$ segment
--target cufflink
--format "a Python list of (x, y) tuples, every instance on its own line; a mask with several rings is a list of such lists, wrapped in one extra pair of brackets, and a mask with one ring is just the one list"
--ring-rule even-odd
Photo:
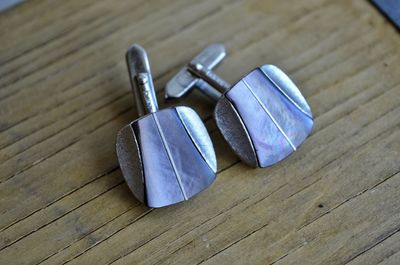
[(195, 87), (213, 100), (217, 101), (214, 112), (216, 123), (223, 136), (235, 153), (247, 164), (254, 167), (268, 167), (282, 160), (295, 151), (305, 140), (312, 131), (313, 119), (311, 109), (300, 91), (290, 78), (281, 70), (277, 67), (272, 65), (264, 65), (253, 70), (232, 86), (216, 74), (211, 71), (226, 55), (223, 44), (214, 44), (207, 47), (167, 83), (164, 96), (168, 99), (179, 98), (187, 94)]
[(132, 192), (138, 200), (150, 207), (156, 208), (166, 206), (187, 200), (209, 186), (215, 179), (216, 167), (216, 159), (214, 150), (211, 140), (203, 123), (195, 111), (187, 107), (175, 107), (158, 110), (158, 106), (146, 52), (140, 45), (132, 45), (126, 53), (126, 59), (132, 88), (136, 101), (138, 112), (141, 117), (122, 128), (118, 133), (116, 143), (116, 150), (120, 167), (124, 178)]

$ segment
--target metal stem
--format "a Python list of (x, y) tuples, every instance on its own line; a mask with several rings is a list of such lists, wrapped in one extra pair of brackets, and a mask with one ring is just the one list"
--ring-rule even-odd
[(198, 78), (196, 82), (195, 87), (212, 100), (216, 102), (219, 100), (222, 95), (222, 93), (220, 92), (205, 81), (203, 79), (199, 78)]
[(231, 86), (231, 85), (209, 69), (204, 67), (203, 65), (198, 63), (194, 63), (194, 64), (190, 63), (188, 66), (188, 70), (193, 74), (198, 77), (202, 79), (218, 90), (219, 92), (223, 93), (228, 90)]
[(141, 116), (158, 111), (158, 105), (150, 69), (148, 58), (145, 50), (139, 45), (136, 44), (131, 46), (128, 50), (126, 54), (126, 58), (132, 89), (135, 97), (138, 113)]

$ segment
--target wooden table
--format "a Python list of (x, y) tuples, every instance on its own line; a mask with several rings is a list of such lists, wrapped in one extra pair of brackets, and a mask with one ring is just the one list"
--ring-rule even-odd
[[(0, 100), (0, 160), (0, 264), (155, 264), (378, 264), (400, 264), (400, 35), (369, 2), (362, 0), (245, 1), (241, 0), (178, 1), (152, 1), (72, 0), (68, 1), (31, 0), (0, 15)], [(310, 138), (289, 158), (267, 169), (253, 169), (242, 164), (228, 147), (217, 130), (211, 115), (213, 104), (197, 92), (179, 103), (194, 107), (204, 119), (216, 148), (219, 172), (215, 183), (208, 189), (189, 201), (175, 206), (152, 210), (140, 205), (131, 194), (121, 175), (115, 155), (115, 133), (125, 124), (137, 118), (123, 55), (130, 44), (139, 43), (148, 50), (160, 104), (164, 107), (162, 90), (167, 80), (204, 47), (217, 41), (226, 44), (228, 56), (217, 72), (232, 83), (254, 67), (267, 63), (275, 64), (286, 70), (299, 86), (312, 107), (315, 118), (315, 128)]]

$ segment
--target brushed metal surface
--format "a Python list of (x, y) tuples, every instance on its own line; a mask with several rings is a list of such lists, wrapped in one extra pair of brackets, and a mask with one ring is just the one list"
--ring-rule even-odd
[(224, 96), (222, 96), (216, 105), (214, 112), (214, 116), (218, 127), (221, 133), (225, 139), (230, 145), (233, 150), (240, 158), (244, 162), (249, 165), (253, 167), (259, 167), (257, 156), (251, 139), (248, 133), (247, 129), (238, 113), (235, 108), (229, 100)]
[(141, 157), (139, 147), (136, 137), (130, 124), (129, 124), (120, 129), (117, 135), (116, 150), (119, 162), (120, 168), (130, 189), (134, 195), (140, 202), (145, 203), (144, 179), (142, 165)]

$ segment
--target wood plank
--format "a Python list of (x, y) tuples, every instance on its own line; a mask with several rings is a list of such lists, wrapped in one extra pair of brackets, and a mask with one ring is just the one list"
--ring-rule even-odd
[[(399, 260), (398, 234), (399, 228), (400, 134), (400, 78), (398, 74), (400, 54), (398, 34), (367, 1), (359, 0), (351, 1), (305, 0), (295, 2), (243, 0), (195, 1), (97, 1), (70, 1), (64, 4), (42, 0), (28, 2), (0, 15), (0, 34), (6, 42), (0, 48), (0, 112), (3, 118), (0, 123), (0, 264), (62, 264), (66, 263), (169, 264), (291, 264), (360, 264), (395, 263)], [(228, 56), (217, 72), (231, 83), (258, 64), (273, 63), (285, 69), (296, 82), (311, 105), (316, 121), (313, 134), (297, 152), (281, 163), (266, 169), (253, 169), (243, 165), (229, 149), (218, 131), (212, 118), (212, 103), (196, 92), (180, 102), (195, 108), (204, 120), (216, 147), (219, 171), (217, 181), (207, 190), (185, 203), (162, 209), (148, 209), (135, 200), (124, 182), (116, 160), (114, 148), (115, 135), (119, 128), (136, 117), (123, 57), (126, 47), (137, 41), (148, 50), (161, 107), (177, 103), (164, 103), (162, 88), (169, 78), (208, 43), (221, 42), (226, 45)]]

